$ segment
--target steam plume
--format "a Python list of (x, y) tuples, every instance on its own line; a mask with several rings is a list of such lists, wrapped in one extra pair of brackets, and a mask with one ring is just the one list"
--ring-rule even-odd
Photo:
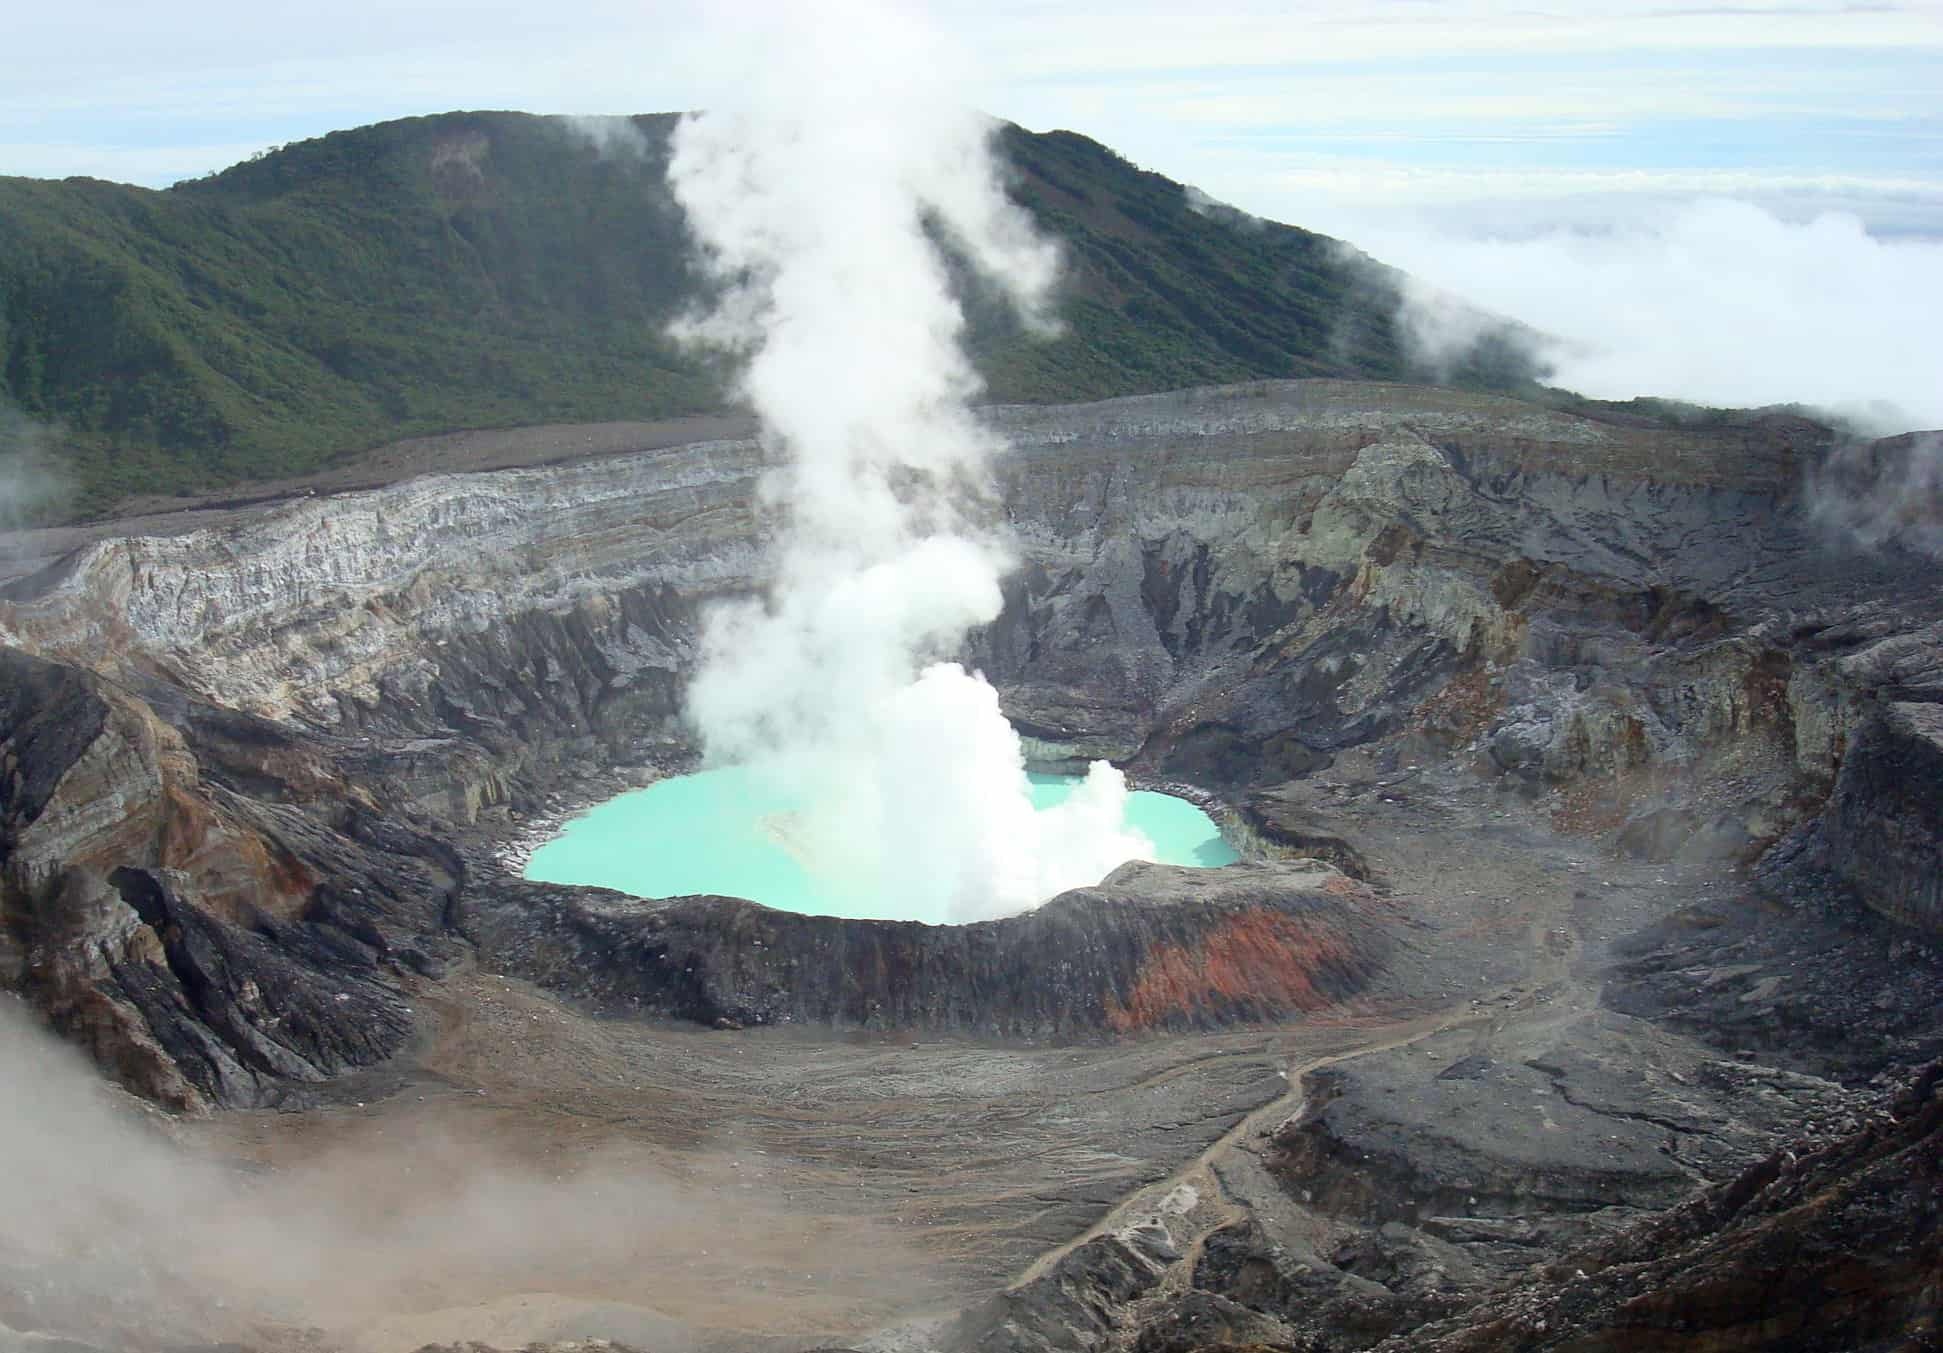
[(995, 438), (968, 409), (979, 384), (958, 343), (963, 324), (940, 248), (944, 243), (1007, 297), (1027, 323), (1041, 326), (1057, 260), (1003, 193), (987, 146), (992, 127), (941, 92), (945, 55), (907, 14), (869, 3), (817, 8), (804, 25), (772, 36), (766, 61), (744, 78), (736, 104), (684, 119), (675, 136), (670, 180), (724, 294), (711, 312), (684, 325), (687, 335), (746, 355), (742, 387), (787, 463), (764, 487), (784, 521), (777, 582), (766, 600), (713, 613), (689, 707), (712, 759), (753, 765), (804, 804), (800, 833), (816, 866), (899, 902), (902, 915), (957, 921), (1020, 910), (1152, 849), (1121, 826), (1125, 781), (1103, 762), (1062, 810), (1033, 815), (1019, 745), (989, 684), (950, 661), (969, 629), (997, 618), (1006, 552), (979, 519)]
[(35, 524), (64, 508), (69, 490), (68, 482), (58, 469), (59, 430), (30, 419), (0, 400), (0, 531), (11, 531)]
[(1943, 432), (1931, 431), (1868, 442), (1856, 440), (1839, 445), (1808, 482), (1808, 503), (1817, 522), (1865, 548), (1896, 546), (1943, 562)]

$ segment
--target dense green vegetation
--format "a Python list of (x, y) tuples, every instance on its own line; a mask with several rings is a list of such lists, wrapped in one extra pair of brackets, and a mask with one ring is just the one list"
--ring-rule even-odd
[[(0, 404), (57, 431), (78, 511), (102, 510), (126, 493), (180, 491), (313, 469), (333, 457), (416, 433), (553, 421), (654, 417), (721, 407), (722, 372), (667, 339), (666, 324), (696, 293), (680, 215), (663, 181), (672, 116), (635, 118), (602, 148), (564, 120), (509, 113), (456, 113), (380, 124), (296, 144), (162, 192), (90, 180), (0, 179)], [(1192, 206), (1184, 189), (1073, 133), (1006, 129), (1001, 143), (1016, 172), (1014, 194), (1066, 248), (1065, 334), (1049, 342), (1025, 337), (971, 287), (972, 347), (995, 399), (1070, 400), (1263, 376), (1408, 374), (1391, 321), (1396, 299), (1393, 276), (1312, 233)], [(1515, 361), (1461, 373), (1469, 383), (1515, 383), (1527, 375)]]

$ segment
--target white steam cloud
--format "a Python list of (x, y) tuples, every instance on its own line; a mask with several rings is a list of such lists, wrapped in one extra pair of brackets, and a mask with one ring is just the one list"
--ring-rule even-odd
[(1943, 432), (1926, 432), (1868, 442), (1852, 442), (1838, 446), (1809, 482), (1809, 502), (1814, 518), (1824, 526), (1868, 548), (1895, 546), (1943, 561)]
[(620, 115), (571, 115), (562, 118), (562, 124), (568, 133), (586, 142), (601, 156), (613, 158), (642, 158), (650, 149), (648, 139), (631, 117)]
[(58, 467), (58, 430), (30, 419), (0, 402), (0, 531), (13, 531), (33, 524), (63, 508), (69, 491), (67, 478)]
[(1406, 299), (1404, 325), (1434, 366), (1477, 335), (1450, 293), (1556, 338), (1542, 349), (1557, 384), (1600, 399), (1655, 395), (1714, 405), (1805, 404), (1828, 410), (1882, 434), (1943, 425), (1943, 243), (1873, 237), (1856, 217), (1835, 212), (1792, 223), (1750, 203), (1706, 199), (1603, 230), (1555, 230), (1523, 238), (1477, 238), (1375, 225), (1353, 226), (1355, 243), (1421, 283)]
[(712, 311), (683, 325), (686, 336), (744, 354), (742, 388), (787, 464), (765, 483), (766, 504), (782, 517), (777, 580), (766, 599), (712, 613), (688, 706), (712, 760), (748, 765), (779, 783), (803, 808), (795, 830), (820, 868), (897, 903), (903, 916), (958, 922), (1021, 911), (1066, 888), (1092, 883), (1127, 858), (1151, 856), (1151, 845), (1122, 825), (1126, 788), (1118, 771), (1096, 762), (1083, 790), (1053, 812), (1032, 812), (1020, 744), (988, 682), (949, 661), (971, 629), (998, 617), (1006, 551), (984, 523), (988, 462), (1001, 447), (968, 408), (979, 384), (959, 344), (963, 322), (940, 247), (946, 244), (1009, 299), (1028, 324), (1043, 326), (1057, 258), (1003, 193), (989, 148), (992, 125), (952, 99), (946, 54), (907, 12), (853, 2), (778, 20), (731, 102), (683, 121), (675, 136), (670, 180), (723, 293)]
[(392, 1353), (479, 1337), (507, 1345), (597, 1336), (655, 1349), (694, 1349), (691, 1329), (747, 1316), (763, 1287), (808, 1329), (841, 1326), (901, 1291), (926, 1304), (932, 1280), (895, 1232), (868, 1218), (849, 1222), (749, 1193), (751, 1175), (726, 1147), (688, 1152), (675, 1169), (652, 1143), (570, 1133), (454, 1090), (392, 1100), (385, 1110), (294, 1118), (259, 1136), (244, 1119), (192, 1128), (133, 1101), (42, 1030), (19, 999), (0, 994), (0, 1256), (0, 1353), (66, 1349), (313, 1348)]
[(1184, 188), (1185, 203), (1189, 210), (1199, 216), (1231, 227), (1251, 232), (1260, 231), (1265, 223), (1261, 218), (1213, 197), (1197, 187), (1189, 185)]

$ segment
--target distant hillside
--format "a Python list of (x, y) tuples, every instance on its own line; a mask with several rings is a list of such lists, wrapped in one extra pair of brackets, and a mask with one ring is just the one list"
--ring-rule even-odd
[[(566, 119), (494, 112), (456, 113), (384, 123), (285, 147), (204, 179), (159, 192), (97, 181), (0, 178), (0, 404), (60, 430), (76, 511), (99, 510), (130, 491), (174, 491), (311, 470), (330, 457), (416, 433), (556, 421), (659, 417), (721, 407), (722, 375), (665, 338), (666, 322), (695, 292), (681, 217), (663, 180), (672, 115), (605, 124), (598, 138)], [(1015, 196), (1067, 249), (1066, 334), (1053, 342), (1030, 341), (972, 295), (973, 349), (996, 400), (1072, 400), (1263, 376), (1408, 376), (1394, 324), (1396, 274), (1351, 262), (1325, 236), (1193, 206), (1183, 186), (1136, 168), (1084, 136), (1005, 129), (1001, 144), (1016, 171)]]

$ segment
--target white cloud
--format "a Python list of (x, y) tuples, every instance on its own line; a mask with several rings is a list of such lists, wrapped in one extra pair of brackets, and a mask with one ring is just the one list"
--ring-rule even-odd
[(1877, 239), (1853, 216), (1831, 213), (1792, 223), (1748, 202), (1698, 200), (1616, 230), (1552, 231), (1521, 239), (1463, 237), (1418, 229), (1365, 230), (1356, 243), (1429, 285), (1459, 295), (1555, 337), (1556, 383), (1596, 397), (1667, 396), (1716, 405), (1809, 404), (1865, 419), (1886, 431), (1943, 424), (1943, 243)]
[(1298, 125), (1308, 129), (1364, 126), (1403, 127), (1415, 124), (1490, 123), (1526, 124), (1526, 134), (1571, 134), (1611, 126), (1628, 117), (1745, 117), (1757, 114), (1768, 103), (1752, 91), (1728, 92), (1717, 88), (1671, 91), (1606, 79), (1595, 93), (1579, 75), (1570, 90), (1551, 88), (1482, 89), (1465, 87), (1471, 82), (1432, 81), (1406, 76), (1306, 76), (1275, 90), (1239, 93), (1213, 85), (1163, 86), (1141, 92), (1142, 102), (1161, 104), (1169, 117), (1183, 123), (1237, 128)]
[[(1490, 0), (1446, 0), (1402, 7), (1370, 5), (1366, 0), (1314, 0), (1302, 5), (1230, 2), (1196, 10), (1192, 22), (1183, 22), (1177, 4), (1123, 2), (1077, 8), (1030, 3), (977, 7), (985, 20), (974, 30), (987, 66), (1011, 77), (1046, 79), (1215, 67), (1318, 66), (1334, 62), (1429, 57), (1441, 60), (1479, 52), (1553, 53), (1682, 52), (1719, 48), (1827, 52), (1858, 48), (1936, 48), (1943, 45), (1943, 5), (1917, 3), (1860, 9), (1846, 4), (1669, 6), (1628, 0), (1543, 7)], [(964, 14), (974, 7), (954, 4), (945, 8)]]
[(1814, 173), (1733, 169), (1623, 169), (1428, 167), (1391, 161), (1374, 161), (1308, 156), (1301, 163), (1276, 170), (1261, 160), (1223, 167), (1228, 178), (1239, 172), (1256, 180), (1257, 195), (1268, 192), (1294, 204), (1304, 193), (1346, 206), (1435, 206), (1486, 201), (1537, 201), (1588, 198), (1645, 200), (1715, 196), (1742, 198), (1756, 194), (1809, 198), (1837, 196), (1923, 200), (1943, 207), (1943, 183), (1920, 178), (1844, 173)]
[(1783, 219), (1797, 222), (1832, 211), (1858, 216), (1876, 233), (1943, 235), (1943, 183), (1909, 176), (1734, 169), (1588, 169), (1564, 167), (1429, 167), (1397, 160), (1310, 155), (1280, 156), (1242, 149), (1205, 156), (1197, 186), (1216, 196), (1241, 202), (1257, 214), (1361, 243), (1391, 235), (1441, 230), (1445, 233), (1527, 235), (1565, 227), (1641, 227), (1670, 216), (1698, 198), (1729, 198), (1751, 203)]

